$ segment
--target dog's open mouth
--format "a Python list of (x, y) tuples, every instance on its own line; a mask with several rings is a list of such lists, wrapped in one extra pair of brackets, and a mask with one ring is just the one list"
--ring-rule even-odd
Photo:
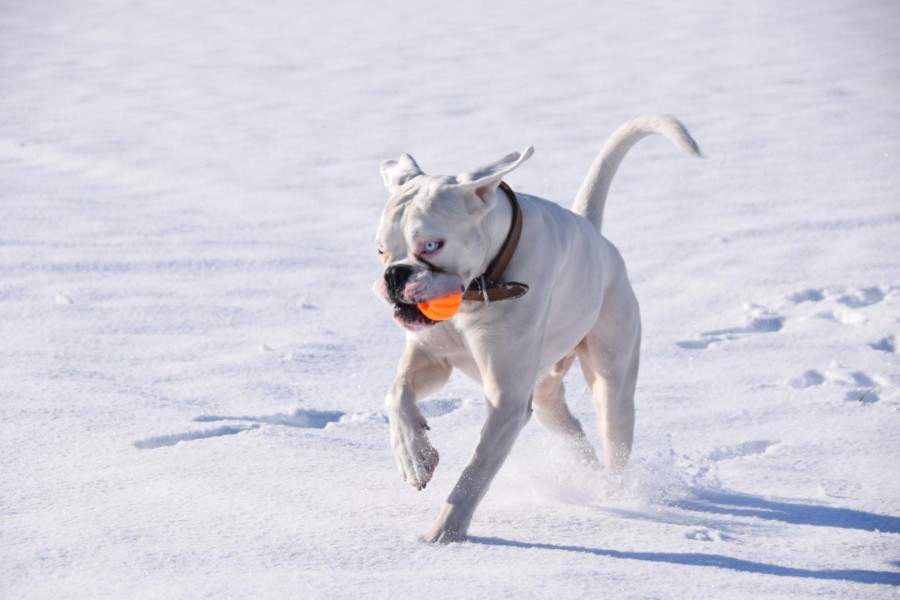
[(403, 327), (409, 330), (417, 330), (429, 327), (437, 323), (437, 321), (431, 319), (424, 315), (415, 304), (408, 304), (398, 302), (394, 304), (393, 316)]

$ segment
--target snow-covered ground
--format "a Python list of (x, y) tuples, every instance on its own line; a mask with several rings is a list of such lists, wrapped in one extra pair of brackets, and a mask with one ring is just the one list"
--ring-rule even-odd
[[(331, 2), (184, 0), (180, 2), (6, 1), (0, 7), (0, 598), (606, 597), (611, 598), (895, 598), (900, 584), (900, 66), (900, 9), (886, 0), (628, 2)], [(474, 446), (485, 410), (479, 389), (460, 377), (423, 405), (442, 464), (425, 492), (402, 483), (389, 450), (383, 401), (404, 336), (369, 288), (380, 272), (372, 237), (385, 199), (377, 163), (409, 151), (431, 173), (457, 173), (534, 143), (537, 155), (508, 179), (513, 187), (569, 204), (593, 158), (616, 125), (645, 112), (668, 112), (682, 118), (709, 158), (691, 160), (663, 139), (646, 139), (627, 158), (612, 189), (604, 229), (626, 257), (643, 310), (645, 335), (634, 459), (621, 486), (567, 462), (550, 433), (532, 420), (474, 519), (468, 543), (436, 547), (415, 540), (431, 523)], [(568, 384), (571, 407), (585, 425), (593, 423), (588, 393), (575, 375)]]

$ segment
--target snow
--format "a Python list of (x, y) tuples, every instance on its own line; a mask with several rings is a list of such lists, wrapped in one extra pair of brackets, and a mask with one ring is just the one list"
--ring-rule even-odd
[[(0, 15), (0, 596), (6, 598), (392, 597), (895, 598), (900, 584), (900, 373), (896, 350), (900, 327), (900, 10), (882, 0), (801, 2), (507, 2), (339, 3), (86, 0), (82, 2), (5, 2)], [(467, 543), (436, 547), (419, 542), (474, 447), (484, 412), (480, 390), (460, 377), (423, 405), (442, 464), (426, 490), (417, 493), (399, 479), (390, 451), (383, 402), (404, 336), (370, 288), (380, 272), (372, 237), (385, 196), (377, 164), (409, 151), (429, 173), (457, 173), (533, 144), (537, 154), (508, 181), (515, 188), (569, 204), (606, 137), (623, 121), (648, 111), (674, 114), (687, 125), (708, 158), (692, 160), (661, 138), (640, 142), (619, 170), (607, 207), (604, 232), (622, 249), (643, 310), (645, 334), (634, 459), (621, 483), (569, 463), (550, 433), (531, 421), (477, 513)], [(567, 383), (570, 407), (586, 426), (593, 422), (587, 390), (575, 374)]]

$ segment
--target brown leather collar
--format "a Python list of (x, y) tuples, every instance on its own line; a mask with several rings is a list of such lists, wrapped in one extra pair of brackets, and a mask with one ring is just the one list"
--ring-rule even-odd
[(463, 300), (488, 302), (517, 298), (522, 296), (529, 290), (528, 285), (516, 282), (498, 283), (514, 254), (521, 235), (523, 218), (521, 209), (513, 191), (504, 181), (498, 185), (507, 195), (512, 206), (512, 222), (506, 238), (498, 254), (489, 265), (485, 273), (474, 280), (463, 294)]

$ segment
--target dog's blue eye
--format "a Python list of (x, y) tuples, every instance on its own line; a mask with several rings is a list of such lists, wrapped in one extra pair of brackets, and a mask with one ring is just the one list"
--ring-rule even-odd
[(442, 247), (443, 243), (436, 241), (430, 241), (423, 244), (423, 249), (425, 253), (434, 253)]

